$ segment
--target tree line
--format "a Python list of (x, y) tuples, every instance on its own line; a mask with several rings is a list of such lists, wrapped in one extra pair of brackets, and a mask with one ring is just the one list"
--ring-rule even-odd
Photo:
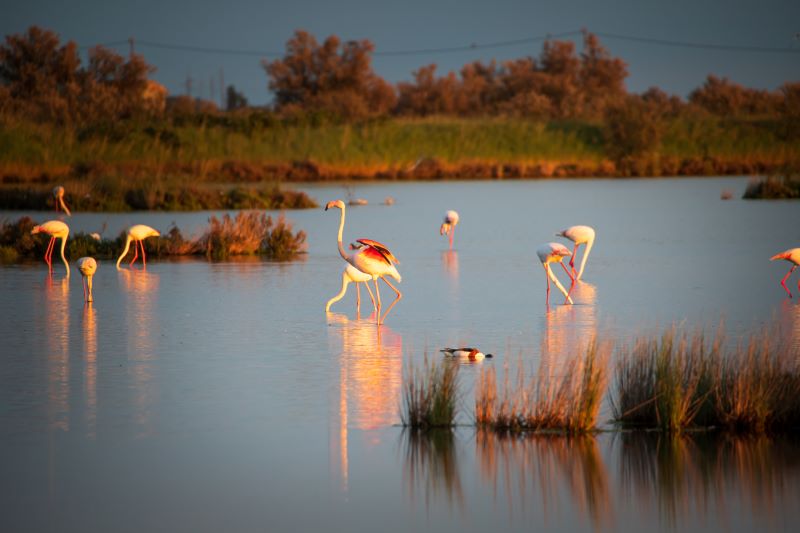
[[(391, 84), (373, 71), (371, 58), (375, 45), (368, 40), (343, 42), (333, 34), (320, 43), (312, 34), (299, 30), (287, 41), (284, 58), (262, 62), (274, 100), (269, 110), (280, 117), (317, 114), (337, 120), (352, 121), (391, 116), (418, 117), (437, 115), (465, 117), (515, 117), (542, 120), (573, 119), (603, 121), (623, 136), (625, 128), (644, 126), (645, 138), (658, 135), (658, 122), (687, 113), (702, 113), (718, 116), (754, 116), (782, 119), (787, 126), (787, 134), (795, 136), (800, 117), (800, 82), (788, 82), (775, 91), (754, 89), (711, 75), (685, 100), (654, 87), (641, 94), (628, 93), (624, 84), (628, 74), (626, 62), (611, 55), (594, 34), (584, 30), (580, 53), (572, 41), (546, 40), (539, 56), (499, 62), (470, 62), (456, 72), (438, 74), (436, 64), (425, 65), (412, 73), (412, 80)], [(17, 114), (37, 120), (71, 124), (78, 124), (150, 115), (208, 113), (217, 113), (216, 104), (183, 96), (167, 98), (165, 89), (148, 78), (156, 70), (139, 54), (125, 57), (99, 45), (89, 49), (87, 65), (82, 65), (75, 42), (60, 43), (57, 33), (33, 26), (23, 34), (8, 35), (0, 48), (0, 112)], [(232, 86), (227, 87), (227, 109), (231, 111), (248, 108), (246, 98)]]

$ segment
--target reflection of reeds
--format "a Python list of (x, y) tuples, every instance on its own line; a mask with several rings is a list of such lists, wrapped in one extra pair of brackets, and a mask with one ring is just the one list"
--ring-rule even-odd
[[(785, 506), (794, 504), (800, 495), (800, 448), (796, 440), (779, 439), (774, 440), (763, 435), (749, 437), (715, 433), (681, 434), (658, 432), (626, 432), (618, 434), (622, 492), (636, 501), (636, 505), (647, 516), (647, 507), (655, 501), (661, 519), (674, 527), (679, 520), (707, 514), (710, 509), (717, 509), (723, 519), (729, 518), (729, 510), (737, 505), (748, 506), (768, 521)], [(730, 500), (738, 496), (738, 502)]]
[(476, 437), (476, 451), (482, 477), (493, 484), (496, 498), (498, 489), (502, 487), (510, 506), (517, 498), (523, 507), (529, 499), (528, 491), (535, 492), (538, 486), (545, 509), (556, 507), (563, 492), (560, 487), (565, 484), (570, 496), (570, 502), (576, 505), (581, 514), (587, 515), (595, 527), (610, 522), (612, 508), (608, 475), (595, 438), (588, 435), (561, 436), (550, 434), (538, 434), (518, 436), (503, 432), (478, 430)]
[(658, 338), (643, 338), (636, 341), (632, 349), (624, 350), (618, 360), (615, 373), (615, 390), (610, 400), (615, 421), (628, 426), (657, 427), (667, 431), (679, 431), (693, 425), (721, 427), (737, 431), (754, 432), (789, 430), (797, 426), (800, 415), (800, 367), (796, 351), (774, 339), (781, 339), (780, 331), (764, 331), (751, 335), (747, 344), (725, 349), (721, 332), (709, 343), (701, 331), (690, 335), (673, 327)]
[(455, 440), (452, 428), (435, 428), (427, 430), (405, 429), (403, 433), (405, 466), (404, 475), (413, 500), (414, 491), (419, 484), (424, 487), (426, 503), (430, 503), (431, 498), (443, 490), (450, 505), (454, 502), (462, 507), (464, 498), (458, 466)]
[(403, 392), (403, 403), (400, 416), (404, 426), (416, 428), (448, 427), (454, 425), (456, 410), (458, 375), (459, 365), (443, 362), (429, 361), (426, 355), (422, 369), (415, 368), (410, 362), (404, 377)]
[(537, 376), (526, 383), (524, 378), (522, 364), (518, 366), (515, 384), (510, 382), (508, 369), (505, 370), (502, 393), (498, 395), (496, 374), (493, 367), (481, 370), (476, 389), (475, 417), (478, 426), (504, 430), (558, 430), (574, 433), (589, 431), (595, 428), (601, 402), (606, 386), (606, 365), (610, 351), (601, 345), (593, 338), (586, 347), (583, 355), (568, 360), (561, 369), (561, 373), (558, 377), (544, 370), (545, 365), (541, 363)]

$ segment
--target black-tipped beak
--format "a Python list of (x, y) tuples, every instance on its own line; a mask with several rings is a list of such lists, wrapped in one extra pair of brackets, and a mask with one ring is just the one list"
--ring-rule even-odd
[(484, 355), (486, 356), (484, 357), (489, 358), (493, 358), (493, 354), (489, 353)]
[(328, 206), (326, 205), (324, 209), (326, 212), (328, 210)]

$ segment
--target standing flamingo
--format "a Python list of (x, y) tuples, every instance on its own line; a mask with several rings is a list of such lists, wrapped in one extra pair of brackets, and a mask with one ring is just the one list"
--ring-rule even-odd
[(70, 274), (70, 268), (64, 254), (65, 247), (69, 232), (69, 227), (63, 222), (55, 220), (51, 220), (43, 224), (32, 227), (31, 234), (45, 233), (51, 236), (44, 258), (50, 270), (52, 270), (52, 256), (55, 240), (61, 238), (61, 258), (65, 265), (67, 278)]
[(130, 263), (130, 267), (134, 263), (138, 256), (138, 246), (141, 246), (143, 266), (146, 267), (146, 258), (143, 240), (149, 237), (156, 237), (161, 236), (159, 232), (153, 228), (146, 225), (139, 224), (133, 226), (128, 229), (125, 247), (118, 259), (116, 265), (117, 269), (119, 270), (121, 260), (127, 255), (131, 241), (134, 241), (135, 254)]
[[(595, 231), (592, 227), (583, 225), (577, 225), (568, 228), (556, 234), (558, 236), (564, 237), (574, 242), (575, 244), (569, 264), (572, 270), (572, 277), (577, 280), (581, 279), (583, 271), (589, 255), (594, 243), (595, 237)], [(586, 245), (582, 258), (580, 268), (576, 276), (574, 265), (578, 247), (581, 243)]]
[[(95, 259), (91, 257), (82, 257), (77, 262), (77, 266), (83, 277), (83, 285), (84, 297), (86, 302), (93, 302), (92, 287), (92, 279), (97, 269), (97, 263)], [(87, 292), (87, 284), (88, 286), (88, 295)]]
[(565, 303), (573, 304), (570, 294), (566, 291), (550, 268), (550, 263), (557, 262), (561, 264), (573, 284), (575, 280), (571, 273), (562, 262), (564, 257), (572, 255), (570, 251), (563, 244), (552, 242), (539, 246), (536, 250), (537, 255), (541, 262), (546, 272), (547, 282), (547, 289), (546, 304), (549, 305), (550, 283), (551, 278), (557, 287), (566, 297)]
[[(800, 263), (800, 248), (793, 248), (777, 254), (769, 259), (772, 261), (782, 259), (789, 261), (793, 264), (789, 271), (781, 281), (781, 284), (787, 292), (790, 299), (792, 296), (791, 292), (785, 283), (786, 281), (794, 271)], [(798, 289), (800, 292), (800, 280), (798, 283)]]
[(444, 220), (440, 227), (440, 235), (449, 235), (449, 244), (451, 250), (453, 246), (453, 240), (455, 228), (459, 221), (459, 216), (457, 212), (453, 210), (448, 210), (445, 215)]
[(369, 292), (373, 305), (374, 310), (377, 310), (375, 299), (368, 282), (373, 278), (371, 276), (360, 271), (348, 263), (342, 273), (342, 284), (340, 292), (329, 300), (326, 305), (326, 313), (329, 312), (331, 305), (343, 298), (346, 293), (348, 284), (352, 282), (356, 283), (357, 297), (356, 305), (357, 309), (357, 315), (360, 311), (360, 283), (366, 283), (366, 287)]
[[(376, 290), (375, 294), (377, 302), (377, 324), (381, 324), (394, 306), (402, 297), (401, 292), (386, 279), (387, 274), (401, 283), (401, 277), (394, 264), (399, 262), (386, 246), (376, 241), (365, 239), (357, 240), (364, 246), (350, 255), (346, 254), (342, 241), (342, 237), (346, 214), (346, 208), (344, 202), (340, 200), (327, 202), (325, 210), (335, 207), (341, 209), (341, 214), (337, 242), (339, 252), (343, 259), (360, 271), (368, 275), (373, 279)], [(397, 296), (387, 310), (383, 317), (381, 317), (381, 301), (378, 282), (378, 278), (382, 279), (395, 292)]]
[(64, 197), (65, 191), (63, 186), (57, 186), (53, 188), (52, 193), (54, 197), (55, 209), (58, 213), (59, 209), (59, 205), (63, 210), (67, 216), (71, 216), (71, 213), (64, 201)]

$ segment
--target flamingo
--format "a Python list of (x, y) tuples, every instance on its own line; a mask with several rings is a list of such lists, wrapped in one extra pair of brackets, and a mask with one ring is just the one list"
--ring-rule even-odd
[(146, 260), (143, 240), (149, 237), (156, 237), (161, 236), (159, 232), (153, 228), (146, 225), (139, 224), (133, 226), (128, 229), (125, 247), (118, 259), (115, 267), (119, 270), (121, 260), (127, 255), (131, 241), (134, 241), (135, 253), (133, 260), (130, 263), (130, 267), (134, 263), (138, 256), (138, 250), (137, 245), (141, 246), (143, 266), (146, 267)]
[(453, 210), (448, 210), (445, 215), (444, 220), (440, 227), (440, 235), (449, 234), (449, 243), (450, 249), (452, 249), (455, 226), (459, 223), (459, 216), (457, 212)]
[[(782, 259), (786, 260), (792, 263), (792, 266), (788, 272), (781, 281), (781, 284), (787, 292), (790, 299), (792, 296), (791, 292), (785, 283), (786, 281), (794, 271), (800, 263), (800, 248), (793, 248), (777, 254), (769, 259), (772, 261)], [(798, 290), (800, 290), (800, 280), (798, 283)]]
[[(580, 280), (588, 257), (593, 245), (595, 238), (595, 231), (592, 227), (583, 225), (577, 225), (568, 228), (556, 234), (556, 236), (564, 237), (574, 242), (575, 244), (569, 264), (572, 270), (572, 277), (576, 280)], [(574, 265), (578, 247), (581, 243), (586, 245), (582, 258), (580, 268), (576, 276)]]
[(475, 348), (466, 347), (462, 348), (447, 348), (439, 350), (447, 356), (458, 358), (464, 358), (472, 362), (480, 361), (486, 358), (491, 358), (494, 356), (490, 353), (485, 354)]
[[(385, 278), (388, 274), (400, 283), (402, 279), (394, 264), (400, 262), (382, 243), (368, 239), (360, 239), (356, 241), (364, 246), (348, 256), (341, 241), (346, 215), (346, 208), (343, 200), (335, 200), (327, 203), (325, 210), (335, 207), (341, 209), (341, 214), (337, 242), (339, 252), (343, 259), (358, 270), (370, 276), (375, 283), (377, 306), (377, 325), (381, 324), (394, 306), (402, 297), (401, 292)], [(396, 293), (396, 298), (389, 307), (383, 317), (381, 317), (381, 301), (378, 282), (379, 277)]]
[(564, 257), (572, 255), (570, 251), (563, 245), (559, 243), (552, 242), (539, 246), (536, 250), (537, 255), (541, 262), (546, 272), (547, 282), (547, 293), (546, 302), (549, 306), (550, 282), (551, 278), (557, 287), (566, 297), (565, 303), (573, 304), (570, 294), (566, 291), (550, 268), (550, 263), (557, 262), (561, 264), (573, 284), (575, 280), (571, 273), (562, 262)]
[[(97, 269), (97, 263), (95, 259), (91, 257), (82, 257), (77, 262), (77, 266), (83, 277), (83, 283), (84, 297), (87, 302), (93, 302), (92, 289), (92, 279)], [(88, 295), (87, 292), (87, 284), (88, 286)]]
[(50, 270), (52, 270), (52, 256), (55, 240), (61, 238), (61, 247), (60, 251), (62, 260), (65, 264), (67, 278), (70, 274), (70, 268), (64, 254), (65, 247), (69, 232), (69, 227), (63, 222), (56, 220), (52, 220), (33, 227), (31, 234), (45, 233), (51, 236), (44, 258)]
[(360, 313), (360, 283), (366, 283), (366, 287), (369, 292), (373, 305), (374, 310), (377, 310), (375, 299), (368, 282), (373, 278), (371, 276), (360, 271), (348, 263), (342, 273), (342, 284), (341, 291), (327, 302), (325, 312), (329, 312), (331, 305), (343, 298), (346, 293), (348, 284), (352, 282), (356, 283), (357, 295), (357, 313)]
[(52, 193), (54, 197), (55, 209), (58, 213), (59, 209), (59, 204), (67, 216), (71, 216), (71, 213), (64, 201), (64, 196), (65, 192), (64, 187), (59, 185), (53, 188)]

